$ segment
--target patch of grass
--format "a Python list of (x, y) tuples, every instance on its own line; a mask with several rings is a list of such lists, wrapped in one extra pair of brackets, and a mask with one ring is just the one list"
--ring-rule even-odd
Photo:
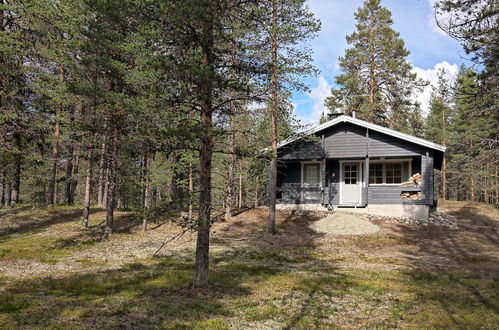
[(169, 330), (172, 329), (186, 329), (203, 330), (207, 329), (216, 330), (221, 330), (230, 329), (229, 325), (225, 319), (219, 318), (211, 318), (211, 319), (189, 322), (165, 322), (161, 328)]
[(7, 295), (2, 294), (1, 296), (0, 294), (0, 313), (7, 313), (9, 314), (17, 312), (24, 309), (29, 306), (29, 304), (27, 300), (27, 296), (20, 294), (5, 294)]

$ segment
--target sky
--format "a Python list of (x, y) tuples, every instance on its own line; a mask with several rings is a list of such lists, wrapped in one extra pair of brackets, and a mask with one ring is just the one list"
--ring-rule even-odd
[[(317, 77), (307, 77), (302, 80), (310, 87), (310, 92), (297, 92), (293, 94), (294, 115), (306, 125), (318, 121), (322, 112), (329, 113), (324, 106), (324, 100), (330, 93), (331, 88), (334, 84), (334, 77), (340, 73), (338, 66), (338, 58), (344, 55), (345, 50), (348, 46), (345, 37), (355, 31), (355, 23), (354, 14), (364, 1), (360, 0), (308, 0), (308, 7), (321, 22), (321, 30), (316, 38), (309, 43), (313, 52), (314, 65), (321, 71)], [(408, 58), (418, 76), (434, 84), (437, 80), (437, 70), (441, 68), (446, 69), (448, 79), (454, 79), (461, 63), (469, 64), (459, 43), (445, 34), (435, 23), (433, 5), (436, 0), (382, 0), (381, 4), (392, 12), (393, 28), (400, 33), (400, 37), (404, 40), (405, 46), (411, 53)], [(421, 102), (423, 113), (427, 113), (431, 87), (427, 87), (425, 91), (414, 96)]]

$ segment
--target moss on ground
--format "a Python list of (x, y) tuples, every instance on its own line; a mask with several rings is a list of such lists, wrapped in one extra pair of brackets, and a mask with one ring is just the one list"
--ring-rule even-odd
[[(261, 249), (246, 249), (237, 253), (213, 252), (209, 279), (210, 287), (200, 290), (192, 289), (193, 260), (185, 257), (157, 257), (134, 261), (118, 269), (102, 270), (94, 273), (66, 275), (59, 278), (14, 279), (0, 276), (0, 328), (116, 328), (124, 325), (130, 328), (197, 329), (255, 328), (259, 327), (308, 329), (315, 328), (496, 328), (499, 323), (499, 283), (497, 278), (462, 270), (442, 269), (436, 273), (408, 267), (395, 270), (389, 267), (373, 269), (345, 265), (346, 258), (311, 247), (268, 251)], [(87, 248), (87, 244), (101, 244), (97, 242), (71, 244), (67, 239), (46, 239), (43, 228), (9, 235), (1, 240), (0, 247), (4, 257), (54, 262), (73, 249)], [(389, 258), (379, 258), (353, 255), (367, 265), (394, 262)], [(395, 244), (393, 238), (383, 242), (376, 239), (367, 239), (365, 244)], [(80, 264), (94, 266), (92, 259), (79, 259)], [(68, 223), (51, 225), (50, 230), (60, 230)]]

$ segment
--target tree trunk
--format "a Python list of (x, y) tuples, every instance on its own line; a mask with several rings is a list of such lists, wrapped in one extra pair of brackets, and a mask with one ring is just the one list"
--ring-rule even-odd
[(21, 141), (21, 137), (19, 134), (15, 134), (15, 139), (16, 147), (18, 151), (14, 156), (14, 173), (12, 190), (11, 195), (12, 195), (11, 200), (12, 203), (15, 204), (19, 203), (20, 199), (20, 190), (21, 176), (22, 156), (21, 149), (22, 151)]
[(498, 167), (496, 164), (495, 169), (495, 203), (498, 204), (499, 204), (499, 182), (498, 171)]
[(224, 202), (225, 206), (225, 220), (230, 220), (232, 215), (233, 193), (234, 177), (235, 157), (234, 152), (235, 154), (235, 135), (233, 131), (234, 117), (234, 110), (231, 104), (230, 125), (229, 146), (228, 172), (227, 176), (226, 197)]
[(242, 170), (243, 170), (242, 166), (242, 162), (240, 162), (240, 166), (239, 181), (239, 196), (238, 207), (241, 208), (243, 207), (243, 181)]
[[(447, 199), (446, 175), (446, 155), (444, 154), (443, 156), (441, 172), (441, 188), (442, 186), (441, 195), (443, 200)], [(446, 115), (445, 106), (442, 110), (442, 139), (441, 144), (446, 147)]]
[(185, 184), (186, 174), (182, 165), (181, 155), (179, 153), (175, 153), (173, 161), (174, 165), (171, 182), (171, 198), (174, 205), (178, 208), (183, 207), (183, 204), (186, 193)]
[(143, 200), (144, 200), (143, 206), (145, 211), (145, 214), (143, 218), (143, 225), (142, 227), (143, 231), (147, 231), (148, 217), (148, 212), (150, 208), (150, 189), (151, 191), (150, 182), (150, 175), (151, 157), (151, 153), (147, 150), (146, 149), (144, 156), (144, 169), (143, 173), (144, 177), (144, 192), (143, 196), (144, 196)]
[(201, 92), (201, 104), (200, 123), (202, 126), (200, 149), (200, 182), (199, 211), (195, 260), (194, 287), (200, 287), (206, 286), (208, 279), (209, 257), (209, 241), (211, 221), (211, 178), (213, 145), (212, 126), (213, 104), (212, 106), (214, 73), (213, 64), (213, 47), (214, 43), (213, 28), (213, 23), (214, 15), (211, 1), (207, 2), (204, 14), (205, 18), (202, 22), (201, 33), (202, 37), (201, 43), (203, 51), (202, 65), (207, 72), (203, 76), (200, 88)]
[(193, 195), (193, 169), (192, 164), (193, 163), (189, 162), (189, 170), (188, 177), (189, 183), (188, 181), (189, 198), (189, 202), (188, 217), (189, 221), (192, 220), (193, 216), (193, 203), (192, 199)]
[(108, 129), (107, 128), (107, 120), (108, 119), (104, 118), (104, 125), (103, 129), (104, 133), (102, 145), (101, 146), (101, 150), (99, 164), (99, 169), (98, 190), (97, 205), (103, 207), (105, 203), (105, 182), (106, 180), (105, 175), (107, 171), (107, 163), (106, 156), (108, 147), (107, 146), (107, 139), (108, 141), (107, 133)]
[(484, 201), (485, 203), (489, 203), (488, 188), (489, 190), (488, 183), (488, 165), (485, 165), (484, 176), (484, 192), (483, 190)]
[(81, 146), (78, 142), (78, 144), (76, 148), (74, 159), (74, 163), (71, 176), (71, 182), (69, 195), (70, 199), (69, 200), (69, 204), (74, 204), (75, 202), (76, 191), (79, 180), (79, 170), (80, 160)]
[(369, 104), (367, 116), (367, 121), (373, 122), (374, 98), (376, 81), (375, 80), (375, 56), (373, 35), (374, 33), (374, 28), (372, 20), (371, 20), (369, 32), (370, 33), (369, 52)]
[(66, 168), (65, 189), (65, 204), (70, 205), (68, 204), (72, 204), (71, 192), (73, 168), (74, 149), (73, 146), (69, 145), (68, 148), (68, 156)]
[(446, 178), (446, 158), (445, 154), (444, 154), (442, 162), (441, 173), (441, 196), (443, 200), (446, 200), (447, 198)]
[(6, 176), (6, 166), (4, 161), (2, 158), (2, 160), (0, 163), (2, 166), (0, 172), (0, 207), (2, 207), (6, 205), (5, 200), (6, 202), (5, 198)]
[(107, 187), (105, 195), (106, 199), (106, 213), (105, 234), (107, 235), (113, 232), (114, 228), (114, 218), (115, 198), (117, 178), (117, 166), (118, 146), (117, 131), (116, 122), (109, 125), (111, 130), (110, 135), (110, 149), (108, 167), (108, 174), (106, 177), (106, 187)]
[(277, 0), (272, 0), (272, 34), (271, 38), (272, 76), (271, 78), (272, 82), (271, 109), (271, 144), (272, 152), (270, 165), (269, 192), (269, 218), (267, 231), (272, 234), (275, 234), (276, 199), (277, 185), (277, 141), (278, 137), (277, 133), (278, 99), (277, 101), (278, 93), (277, 51), (278, 46), (277, 33)]
[(92, 185), (93, 165), (93, 152), (94, 154), (93, 145), (93, 136), (92, 141), (88, 151), (88, 165), (86, 173), (85, 188), (83, 206), (84, 206), (83, 211), (83, 215), (82, 228), (88, 228), (90, 210), (91, 190)]
[(10, 206), (11, 204), (11, 186), (10, 182), (7, 181), (5, 185), (5, 204), (6, 206)]
[(258, 208), (258, 196), (259, 198), (258, 193), (259, 191), (258, 186), (259, 182), (259, 178), (257, 175), (256, 180), (255, 184), (256, 184), (255, 190), (255, 194), (254, 205), (255, 209)]
[[(51, 158), (52, 163), (51, 172), (46, 201), (47, 204), (54, 204), (56, 197), (57, 166), (59, 153), (60, 122), (60, 117), (62, 113), (63, 107), (62, 102), (57, 102), (55, 109), (55, 118), (53, 138), (54, 138), (52, 153)], [(61, 64), (59, 67), (59, 82), (62, 84), (64, 81), (64, 66)]]

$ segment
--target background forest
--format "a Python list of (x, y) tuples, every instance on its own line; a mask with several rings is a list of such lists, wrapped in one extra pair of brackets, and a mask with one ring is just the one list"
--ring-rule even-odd
[[(301, 129), (292, 117), (291, 90), (307, 90), (299, 78), (315, 74), (307, 42), (319, 31), (320, 24), (309, 11), (304, 0), (192, 0), (180, 1), (130, 0), (40, 0), (34, 1), (0, 0), (0, 204), (5, 207), (21, 203), (46, 204), (82, 204), (82, 227), (87, 226), (90, 205), (97, 205), (107, 209), (105, 236), (113, 231), (113, 213), (115, 208), (140, 212), (144, 220), (143, 226), (172, 210), (184, 211), (188, 220), (197, 219), (198, 241), (196, 283), (202, 285), (206, 280), (209, 228), (212, 221), (231, 216), (234, 208), (271, 206), (269, 231), (273, 233), (272, 208), (275, 204), (276, 142)], [(498, 7), (494, 1), (455, 0), (438, 2), (438, 10), (447, 13), (441, 28), (460, 41), (476, 65), (462, 68), (456, 81), (446, 81), (443, 73), (432, 95), (430, 112), (425, 118), (419, 105), (410, 96), (428, 83), (417, 79), (406, 59), (409, 53), (398, 33), (391, 28), (391, 13), (376, 0), (368, 0), (356, 14), (357, 30), (346, 38), (350, 46), (340, 60), (341, 74), (327, 104), (332, 111), (358, 112), (359, 118), (448, 145), (446, 163), (438, 177), (441, 198), (499, 203), (498, 31), (497, 27)], [(271, 151), (263, 156), (259, 151), (271, 145)]]

